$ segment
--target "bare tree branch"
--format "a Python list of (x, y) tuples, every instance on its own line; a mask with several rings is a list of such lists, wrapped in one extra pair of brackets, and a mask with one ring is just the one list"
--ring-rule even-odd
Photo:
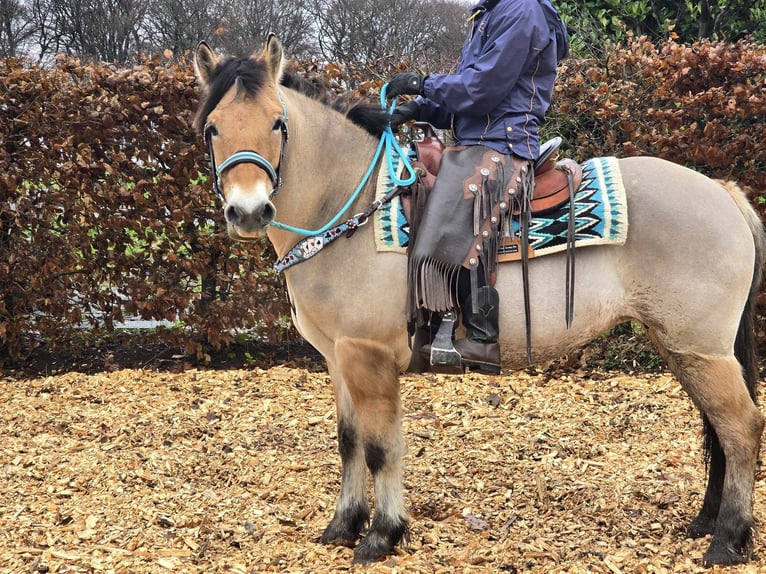
[(0, 0), (0, 56), (4, 58), (26, 56), (25, 47), (26, 41), (35, 34), (35, 25), (33, 17), (28, 8), (21, 0)]

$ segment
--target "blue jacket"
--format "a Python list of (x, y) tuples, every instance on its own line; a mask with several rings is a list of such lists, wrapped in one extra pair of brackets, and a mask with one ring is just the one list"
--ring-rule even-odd
[[(566, 53), (568, 46), (557, 46), (556, 27), (550, 25), (545, 11), (560, 21), (549, 0), (501, 0), (489, 10), (484, 7), (488, 0), (482, 0), (470, 12), (479, 14), (473, 18), (457, 70), (451, 74), (432, 74), (425, 78), (423, 96), (419, 98), (419, 119), (442, 129), (452, 128), (458, 145), (482, 144), (505, 154), (512, 153), (533, 161), (539, 154), (539, 129), (551, 101), (558, 59)], [(559, 28), (559, 44), (568, 44), (565, 29), (562, 36)]]

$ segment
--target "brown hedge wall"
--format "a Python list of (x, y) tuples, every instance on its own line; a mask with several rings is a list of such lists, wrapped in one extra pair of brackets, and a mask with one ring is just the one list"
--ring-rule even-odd
[(642, 37), (614, 51), (602, 60), (569, 60), (562, 67), (547, 130), (562, 134), (576, 157), (586, 157), (609, 153), (620, 156), (655, 155), (699, 170), (713, 177), (735, 180), (766, 194), (766, 148), (763, 141), (766, 130), (766, 46), (743, 42), (731, 45), (701, 41), (688, 46), (670, 42), (657, 45)]
[(219, 213), (208, 185), (193, 183), (205, 172), (203, 147), (191, 126), (197, 99), (190, 69), (155, 58), (131, 69), (115, 69), (61, 58), (54, 69), (29, 68), (16, 61), (3, 61), (0, 85), (0, 132), (3, 136), (0, 152), (0, 268), (0, 356), (20, 357), (41, 341), (57, 347), (78, 340), (79, 325), (109, 330), (128, 313), (147, 319), (180, 319), (186, 327), (162, 334), (192, 352), (202, 350), (202, 342), (219, 346), (231, 339), (230, 329), (254, 326), (259, 321), (273, 323), (285, 310), (280, 286), (267, 272), (272, 257), (265, 243), (255, 245), (233, 244), (221, 231)]
[[(207, 344), (220, 347), (232, 342), (234, 329), (257, 327), (261, 335), (272, 340), (298, 337), (287, 325), (288, 309), (281, 282), (270, 271), (273, 255), (266, 243), (236, 244), (226, 238), (218, 207), (205, 178), (209, 170), (202, 143), (190, 126), (197, 101), (193, 75), (187, 63), (175, 64), (158, 56), (130, 69), (97, 66), (63, 58), (50, 70), (11, 60), (0, 63), (0, 310), (0, 359), (22, 357), (38, 344), (76, 349), (81, 340), (82, 326), (109, 331), (128, 314), (148, 319), (180, 319), (184, 328), (161, 331), (155, 335), (201, 356)], [(690, 46), (668, 43), (657, 46), (642, 38), (612, 52), (603, 60), (568, 60), (562, 68), (546, 131), (564, 135), (568, 154), (581, 159), (595, 155), (653, 154), (750, 187), (753, 203), (760, 208), (766, 192), (766, 154), (762, 140), (766, 129), (766, 47), (743, 42), (732, 46), (702, 42)], [(331, 68), (325, 78), (337, 90), (339, 68)], [(360, 83), (366, 94), (375, 81)], [(375, 77), (388, 77), (387, 70), (378, 70)]]

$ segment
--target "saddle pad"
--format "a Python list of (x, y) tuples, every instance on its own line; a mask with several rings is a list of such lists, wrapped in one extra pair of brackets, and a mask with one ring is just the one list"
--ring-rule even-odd
[[(627, 237), (628, 222), (626, 196), (617, 158), (613, 157), (591, 158), (582, 164), (583, 178), (580, 186), (575, 195), (575, 247), (610, 244), (623, 244)], [(552, 211), (531, 217), (529, 233), (530, 257), (537, 257), (562, 251), (566, 249), (567, 230), (569, 222), (569, 204), (567, 203)], [(505, 259), (520, 259), (520, 254), (512, 254), (499, 251), (499, 255), (506, 255)], [(519, 226), (514, 222), (517, 233)]]
[[(373, 215), (375, 234), (375, 240), (378, 251), (384, 251), (405, 253), (409, 242), (409, 224), (405, 217), (400, 197), (396, 196), (390, 202), (384, 203)], [(379, 171), (376, 190), (376, 199), (380, 199), (393, 189), (394, 185), (386, 161), (382, 166)], [(400, 157), (396, 157), (395, 168), (399, 175), (403, 175), (404, 167)]]
[[(575, 247), (610, 244), (623, 244), (627, 237), (628, 220), (626, 198), (618, 161), (615, 157), (591, 158), (582, 164), (583, 180), (575, 196)], [(566, 204), (554, 211), (533, 217), (530, 222), (530, 257), (537, 257), (566, 250), (566, 236), (569, 218), (569, 206)], [(382, 206), (374, 215), (376, 245), (379, 251), (405, 252), (409, 238), (409, 227), (401, 208), (401, 203), (398, 197), (391, 202)], [(377, 186), (376, 197), (381, 198), (393, 185), (386, 166), (380, 170)], [(499, 250), (504, 260), (514, 259), (516, 254)]]

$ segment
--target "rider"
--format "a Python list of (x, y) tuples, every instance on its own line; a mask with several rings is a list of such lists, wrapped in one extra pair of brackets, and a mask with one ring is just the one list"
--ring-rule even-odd
[[(549, 0), (482, 0), (472, 8), (468, 33), (457, 69), (454, 73), (423, 76), (412, 71), (393, 75), (387, 87), (387, 96), (414, 95), (420, 96), (395, 108), (390, 123), (395, 127), (413, 119), (428, 122), (438, 128), (452, 128), (457, 146), (477, 147), (492, 153), (495, 165), (499, 164), (497, 153), (501, 154), (508, 167), (503, 173), (514, 177), (503, 177), (505, 190), (512, 184), (511, 193), (527, 193), (533, 189), (532, 165), (539, 155), (539, 131), (552, 97), (557, 63), (568, 54), (568, 35), (561, 19)], [(415, 307), (445, 314), (460, 306), (467, 337), (453, 343), (464, 364), (494, 374), (500, 371), (498, 294), (493, 285), (495, 256), (472, 250), (467, 257), (463, 246), (456, 259), (442, 256), (450, 233), (466, 233), (465, 228), (458, 232), (449, 230), (451, 213), (480, 204), (471, 198), (462, 203), (457, 199), (444, 202), (441, 190), (451, 188), (452, 196), (462, 196), (468, 162), (476, 163), (477, 153), (464, 154), (464, 161), (442, 162), (432, 195), (441, 200), (428, 202), (411, 254), (410, 282)], [(434, 283), (440, 284), (443, 292), (438, 299), (433, 297)], [(473, 221), (479, 216), (473, 213), (456, 219)], [(477, 241), (471, 237), (466, 240), (470, 250)], [(435, 273), (442, 279), (428, 283)], [(495, 214), (499, 202), (495, 197)]]

